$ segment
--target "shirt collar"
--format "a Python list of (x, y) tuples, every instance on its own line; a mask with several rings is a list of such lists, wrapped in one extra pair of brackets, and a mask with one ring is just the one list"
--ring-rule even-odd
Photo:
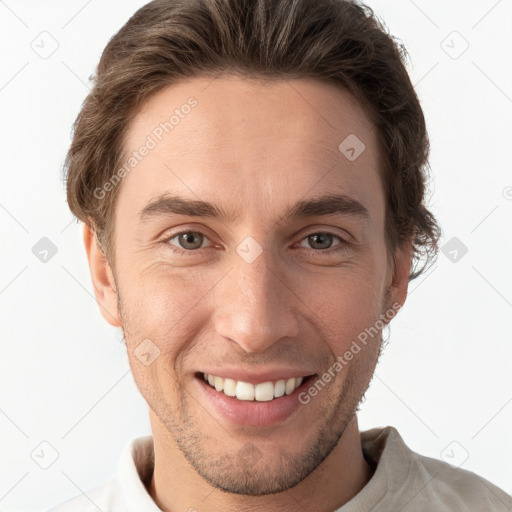
[[(384, 428), (375, 428), (360, 432), (362, 450), (366, 460), (374, 469), (374, 473), (371, 479), (357, 495), (335, 512), (357, 512), (368, 510), (368, 503), (377, 504), (389, 493), (399, 489), (413, 470), (411, 466), (417, 462), (415, 458), (411, 456), (411, 451), (405, 444), (399, 433), (394, 427), (389, 426)], [(124, 448), (119, 459), (118, 470), (118, 481), (124, 501), (128, 512), (161, 512), (146, 488), (151, 479), (154, 466), (154, 449), (152, 435), (132, 439)]]

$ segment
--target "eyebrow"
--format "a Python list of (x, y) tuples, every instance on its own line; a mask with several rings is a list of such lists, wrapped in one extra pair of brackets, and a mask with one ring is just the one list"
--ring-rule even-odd
[[(185, 199), (178, 196), (165, 194), (150, 201), (147, 206), (140, 211), (140, 223), (145, 222), (155, 217), (182, 215), (194, 217), (208, 217), (222, 220), (227, 222), (236, 220), (240, 216), (232, 211), (228, 211), (219, 206), (206, 201)], [(363, 220), (368, 220), (370, 216), (368, 210), (358, 201), (342, 194), (332, 194), (301, 201), (296, 203), (284, 213), (284, 219), (286, 220), (336, 214), (354, 217)]]

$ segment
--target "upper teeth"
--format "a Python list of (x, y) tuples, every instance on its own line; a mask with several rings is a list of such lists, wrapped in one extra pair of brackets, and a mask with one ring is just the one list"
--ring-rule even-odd
[(303, 377), (291, 378), (286, 380), (284, 378), (274, 382), (269, 381), (254, 385), (254, 384), (242, 381), (238, 381), (228, 378), (224, 378), (212, 375), (203, 374), (206, 381), (219, 392), (222, 391), (228, 396), (235, 397), (239, 400), (244, 400), (269, 401), (275, 398), (281, 397), (285, 394), (289, 394), (299, 387), (303, 380)]

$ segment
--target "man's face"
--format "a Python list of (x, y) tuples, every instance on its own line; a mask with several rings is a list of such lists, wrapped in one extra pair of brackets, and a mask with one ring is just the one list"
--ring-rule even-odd
[[(360, 349), (306, 405), (297, 399), (300, 393), (308, 390), (349, 348), (358, 335), (374, 325), (395, 301), (404, 299), (410, 259), (398, 257), (399, 281), (387, 254), (384, 231), (385, 199), (379, 168), (375, 128), (352, 97), (335, 86), (312, 80), (275, 81), (265, 84), (228, 76), (214, 80), (199, 78), (168, 87), (147, 101), (132, 123), (124, 146), (128, 157), (147, 143), (149, 134), (157, 143), (123, 180), (115, 214), (115, 284), (120, 304), (104, 302), (122, 324), (134, 379), (151, 409), (152, 424), (162, 427), (168, 442), (177, 446), (193, 467), (215, 487), (242, 494), (261, 494), (288, 489), (304, 479), (329, 455), (353, 416), (373, 374), (380, 347), (380, 335), (372, 338)], [(310, 376), (291, 394), (268, 400), (269, 384), (258, 387), (264, 400), (241, 400), (214, 389), (203, 378), (204, 373), (255, 384)], [(228, 217), (178, 215), (164, 201), (167, 194), (189, 201), (208, 201)], [(328, 213), (306, 209), (300, 216), (287, 214), (296, 203), (333, 195), (343, 195), (346, 201), (338, 200), (339, 211)], [(177, 110), (179, 119), (167, 133), (157, 129)], [(198, 102), (193, 108), (181, 108), (191, 96)], [(238, 394), (256, 389), (239, 384)]]

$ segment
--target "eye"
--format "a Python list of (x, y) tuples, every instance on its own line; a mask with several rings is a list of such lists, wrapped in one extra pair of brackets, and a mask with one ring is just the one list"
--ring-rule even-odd
[[(322, 255), (334, 253), (340, 251), (347, 250), (348, 246), (348, 242), (336, 234), (322, 231), (309, 234), (300, 241), (299, 246), (305, 247), (307, 251), (314, 255)], [(171, 236), (162, 241), (169, 246), (174, 253), (181, 254), (189, 254), (200, 249), (205, 248), (204, 243), (208, 238), (205, 234), (199, 231), (188, 230), (184, 230), (175, 233)], [(303, 245), (306, 242), (313, 248), (309, 249)], [(337, 239), (339, 243), (332, 244)]]
[[(344, 239), (339, 236), (329, 232), (315, 232), (317, 233), (312, 233), (302, 239), (299, 245), (300, 246), (304, 247), (303, 243), (305, 242), (309, 244), (313, 249), (311, 251), (316, 253), (320, 252), (327, 253), (336, 252), (340, 250), (345, 250), (348, 243)], [(333, 239), (337, 239), (339, 242), (333, 246)], [(329, 251), (332, 247), (337, 247), (334, 249)]]
[[(165, 242), (171, 245), (171, 249), (175, 252), (180, 253), (191, 252), (195, 250), (203, 248), (203, 242), (208, 239), (204, 234), (198, 231), (185, 230), (174, 234), (173, 233), (172, 237), (166, 239)], [(176, 239), (177, 239), (178, 246), (171, 242)]]

